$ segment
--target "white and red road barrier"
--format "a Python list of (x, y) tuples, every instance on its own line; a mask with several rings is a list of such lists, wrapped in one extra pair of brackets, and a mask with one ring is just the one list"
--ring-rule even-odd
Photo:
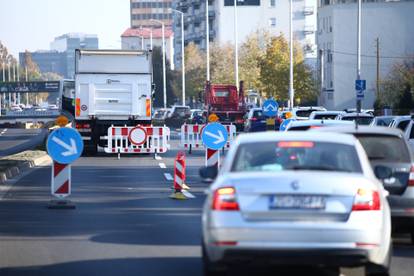
[(215, 150), (208, 148), (206, 149), (205, 162), (205, 166), (207, 167), (216, 166), (218, 170), (220, 166), (220, 150)]
[(181, 192), (183, 188), (184, 182), (185, 184), (186, 174), (186, 167), (185, 154), (182, 152), (178, 152), (174, 163), (174, 188), (175, 192)]
[[(190, 124), (185, 124), (181, 126), (180, 137), (180, 146), (184, 148), (188, 148), (190, 150), (196, 148), (204, 147), (202, 140), (202, 132), (206, 124), (201, 125), (195, 124), (196, 125)], [(236, 125), (224, 125), (226, 128), (228, 133), (227, 142), (224, 148), (230, 148), (231, 143), (236, 137)]]
[(133, 154), (148, 153), (166, 153), (170, 147), (169, 143), (170, 137), (170, 130), (168, 127), (144, 126), (139, 126), (131, 127), (123, 126), (125, 127), (112, 126), (108, 128), (108, 144), (104, 149), (106, 153), (129, 153)]
[(52, 195), (58, 198), (58, 199), (62, 199), (70, 195), (71, 193), (71, 165), (69, 164), (61, 164), (54, 161), (52, 167), (51, 190)]
[(174, 163), (174, 184), (173, 189), (174, 187), (174, 191), (170, 196), (170, 198), (174, 199), (178, 199), (182, 200), (190, 198), (194, 198), (196, 197), (189, 192), (185, 190), (189, 189), (189, 187), (185, 184), (186, 176), (186, 157), (184, 152), (178, 152)]

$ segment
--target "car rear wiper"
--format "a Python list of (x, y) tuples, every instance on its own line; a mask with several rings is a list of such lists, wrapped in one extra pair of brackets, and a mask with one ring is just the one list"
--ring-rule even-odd
[(370, 160), (382, 160), (386, 159), (385, 156), (371, 156), (367, 158)]
[(297, 170), (313, 170), (330, 171), (336, 171), (349, 172), (351, 171), (343, 169), (327, 166), (312, 166), (306, 165), (308, 166), (302, 165), (296, 165), (298, 166), (293, 166), (286, 169)]

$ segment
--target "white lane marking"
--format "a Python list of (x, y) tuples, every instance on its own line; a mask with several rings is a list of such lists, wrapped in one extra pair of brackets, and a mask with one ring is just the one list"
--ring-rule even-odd
[(166, 164), (164, 163), (159, 163), (159, 167), (162, 169), (166, 169)]
[(158, 155), (155, 155), (155, 159), (158, 160), (162, 160), (162, 157)]
[(164, 178), (165, 176), (166, 180), (171, 181), (173, 180), (173, 178), (171, 174), (169, 173), (164, 173)]
[(195, 196), (186, 190), (182, 190), (182, 193), (188, 198), (195, 198)]
[(4, 134), (7, 130), (7, 128), (3, 130), (2, 130), (0, 134), (0, 135)]

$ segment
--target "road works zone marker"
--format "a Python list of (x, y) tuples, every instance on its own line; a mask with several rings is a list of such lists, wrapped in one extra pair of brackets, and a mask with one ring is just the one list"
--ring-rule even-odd
[(47, 149), (49, 156), (53, 159), (51, 183), (51, 195), (58, 199), (50, 201), (48, 208), (53, 209), (73, 209), (76, 207), (70, 201), (66, 199), (71, 193), (71, 166), (70, 164), (79, 158), (83, 150), (83, 142), (79, 132), (71, 128), (67, 128), (59, 128), (53, 131), (49, 136), (47, 142)]

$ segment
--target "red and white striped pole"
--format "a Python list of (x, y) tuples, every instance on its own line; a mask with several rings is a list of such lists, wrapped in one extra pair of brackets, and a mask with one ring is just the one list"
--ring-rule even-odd
[(182, 152), (178, 152), (175, 160), (174, 173), (174, 189), (176, 193), (178, 192), (182, 192), (183, 186), (185, 182), (186, 176), (185, 170), (186, 170), (185, 154)]
[(51, 192), (52, 196), (56, 197), (58, 200), (52, 200), (48, 206), (49, 209), (74, 209), (75, 205), (71, 203), (71, 201), (66, 199), (71, 193), (71, 164), (63, 164), (53, 161), (52, 167), (51, 182)]
[(52, 168), (51, 191), (52, 195), (58, 198), (58, 199), (62, 199), (70, 195), (71, 193), (71, 165), (67, 164), (61, 164), (57, 162), (54, 161), (53, 164)]
[(220, 152), (219, 150), (215, 150), (208, 148), (206, 148), (206, 155), (205, 164), (207, 167), (216, 166), (217, 168), (217, 170), (220, 166)]

